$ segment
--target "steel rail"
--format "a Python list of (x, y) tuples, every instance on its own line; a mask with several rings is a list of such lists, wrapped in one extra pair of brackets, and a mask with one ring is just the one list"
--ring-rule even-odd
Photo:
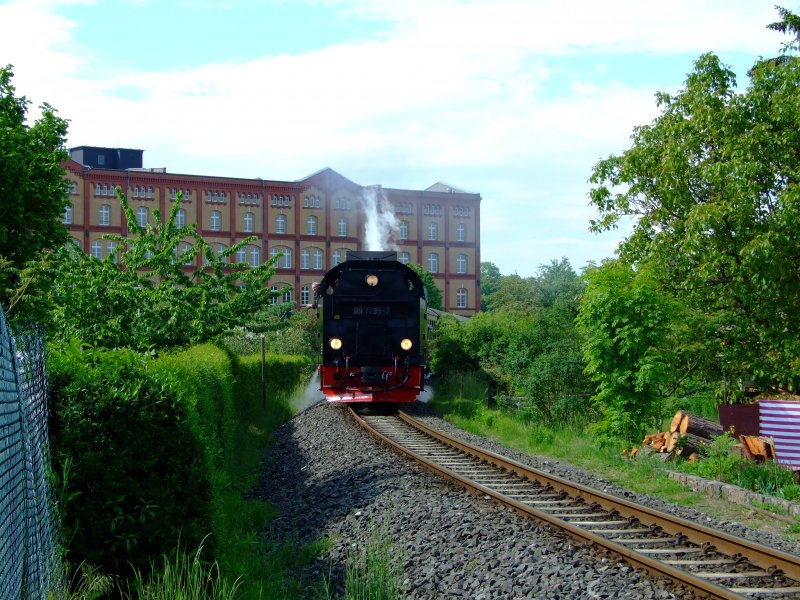
[[(677, 538), (684, 538), (704, 550), (715, 550), (736, 560), (744, 555), (750, 564), (768, 573), (781, 572), (791, 579), (800, 580), (800, 558), (778, 550), (768, 548), (748, 541), (587, 487), (525, 465), (487, 450), (476, 447), (431, 428), (400, 410), (397, 417), (409, 426), (448, 446), (517, 476), (552, 488), (556, 494), (565, 494), (575, 500), (597, 506), (626, 520), (655, 526)], [(654, 575), (667, 577), (704, 596), (725, 599), (740, 599), (744, 597), (737, 592), (674, 566), (667, 561), (659, 560), (585, 528), (578, 526), (480, 483), (424, 456), (380, 432), (350, 407), (353, 416), (370, 434), (411, 457), (431, 470), (474, 492), (491, 497), (522, 514), (540, 520), (566, 532), (578, 539), (595, 544), (623, 557), (630, 563), (645, 569)], [(785, 589), (783, 593), (791, 593), (795, 590)], [(650, 554), (657, 555), (659, 551), (653, 550)]]

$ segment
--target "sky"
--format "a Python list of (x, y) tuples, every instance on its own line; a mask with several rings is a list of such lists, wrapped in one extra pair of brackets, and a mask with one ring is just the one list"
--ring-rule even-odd
[[(29, 125), (39, 116), (38, 107), (46, 101), (69, 121), (67, 148), (84, 145), (143, 149), (145, 167), (166, 168), (167, 172), (296, 181), (328, 166), (358, 184), (422, 190), (438, 181), (481, 196), (481, 260), (494, 263), (502, 274), (537, 275), (541, 266), (566, 257), (576, 270), (611, 257), (627, 230), (590, 234), (589, 221), (597, 214), (588, 201), (592, 168), (598, 161), (630, 148), (633, 129), (658, 117), (655, 92), (679, 92), (699, 55), (711, 51), (736, 72), (740, 91), (747, 86), (746, 70), (760, 57), (776, 56), (785, 38), (765, 26), (780, 19), (773, 0), (314, 0), (0, 0), (0, 65), (13, 64), (15, 93), (30, 100)], [(796, 0), (779, 4), (800, 13)]]

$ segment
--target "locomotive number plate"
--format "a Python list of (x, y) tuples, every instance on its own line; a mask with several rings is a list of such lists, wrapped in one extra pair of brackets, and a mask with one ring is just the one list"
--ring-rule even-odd
[(390, 313), (390, 307), (386, 306), (354, 306), (352, 309), (353, 316), (364, 316), (387, 317)]

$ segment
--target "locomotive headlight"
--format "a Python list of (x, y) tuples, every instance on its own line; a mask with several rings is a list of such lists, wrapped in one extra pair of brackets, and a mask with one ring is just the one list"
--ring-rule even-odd
[(337, 350), (341, 349), (342, 345), (342, 343), (341, 339), (334, 337), (329, 340), (329, 345), (333, 350)]
[(371, 287), (375, 287), (378, 283), (378, 276), (374, 274), (368, 274), (365, 279), (367, 285)]
[(410, 350), (412, 348), (413, 344), (411, 340), (407, 338), (404, 338), (400, 343), (401, 348), (406, 351)]

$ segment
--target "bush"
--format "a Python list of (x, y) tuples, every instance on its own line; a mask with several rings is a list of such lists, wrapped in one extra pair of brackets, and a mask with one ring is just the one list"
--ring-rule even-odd
[(49, 368), (53, 422), (51, 428), (54, 470), (62, 479), (62, 514), (69, 559), (74, 564), (89, 562), (112, 574), (129, 575), (131, 567), (145, 571), (161, 554), (170, 554), (178, 542), (198, 548), (211, 529), (211, 469), (189, 405), (181, 397), (173, 379), (153, 368), (152, 357), (125, 350), (102, 350), (74, 344), (50, 353)]

